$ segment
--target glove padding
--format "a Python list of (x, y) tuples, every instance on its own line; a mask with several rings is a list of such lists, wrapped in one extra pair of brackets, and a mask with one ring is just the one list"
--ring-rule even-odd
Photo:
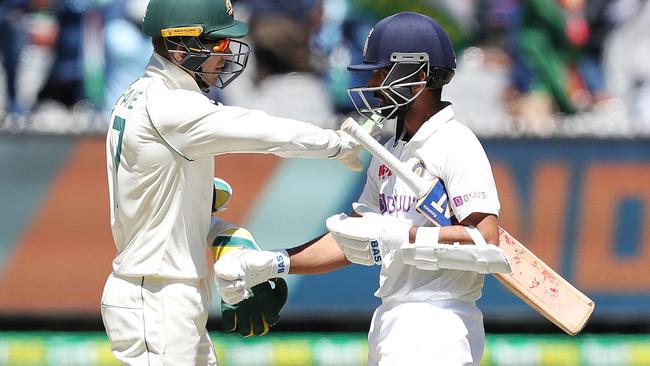
[(214, 265), (215, 273), (215, 280), (222, 298), (227, 304), (235, 304), (252, 296), (251, 288), (272, 278), (284, 278), (288, 275), (289, 269), (289, 257), (286, 251), (260, 251), (249, 249), (242, 249), (229, 252), (223, 255)]
[(397, 250), (403, 245), (408, 243), (410, 224), (396, 219), (371, 212), (365, 212), (362, 217), (349, 217), (344, 214), (334, 215), (327, 219), (326, 225), (328, 229), (348, 260), (353, 263), (369, 266), (381, 264), (383, 258), (388, 252)]
[(495, 273), (511, 273), (511, 268), (507, 258), (503, 251), (498, 246), (491, 244), (487, 244), (478, 230), (474, 226), (469, 226), (464, 228), (473, 239), (475, 245), (462, 245), (458, 243), (452, 244), (440, 244), (436, 241), (432, 242), (421, 242), (418, 238), (415, 244), (404, 245), (400, 250), (405, 264), (412, 265), (419, 269), (426, 270), (451, 269), (477, 272), (482, 274)]
[(286, 281), (281, 278), (275, 278), (255, 286), (251, 290), (252, 293), (250, 297), (234, 305), (221, 301), (221, 309), (223, 325), (223, 329), (227, 332), (238, 332), (243, 336), (248, 337), (254, 335), (260, 336), (265, 334), (279, 321), (280, 317), (279, 313), (287, 300), (288, 292)]

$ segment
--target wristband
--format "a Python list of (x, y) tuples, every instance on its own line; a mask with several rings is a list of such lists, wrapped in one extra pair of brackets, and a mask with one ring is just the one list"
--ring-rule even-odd
[(273, 278), (285, 278), (288, 276), (290, 267), (290, 257), (287, 250), (281, 249), (279, 250), (270, 250), (270, 252), (274, 253), (273, 266), (274, 264), (274, 273)]
[(418, 227), (416, 232), (415, 245), (432, 246), (438, 244), (439, 237), (440, 231), (440, 227)]

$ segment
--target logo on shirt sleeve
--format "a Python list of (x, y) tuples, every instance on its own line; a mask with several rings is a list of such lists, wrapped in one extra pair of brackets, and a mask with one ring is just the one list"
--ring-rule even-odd
[(468, 203), (471, 201), (479, 199), (486, 199), (487, 197), (487, 193), (483, 191), (477, 191), (466, 194), (453, 197), (454, 206), (459, 207), (466, 203)]
[(418, 161), (414, 166), (412, 170), (415, 173), (419, 176), (422, 177), (424, 173), (425, 169), (425, 166), (423, 161)]

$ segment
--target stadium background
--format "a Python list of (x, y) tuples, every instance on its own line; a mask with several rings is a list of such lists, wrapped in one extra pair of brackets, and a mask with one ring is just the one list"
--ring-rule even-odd
[[(589, 21), (589, 7), (599, 1), (373, 1), (249, 1), (235, 2), (238, 17), (256, 22), (250, 40), (254, 48), (279, 52), (271, 56), (260, 51), (243, 77), (222, 93), (213, 93), (215, 99), (333, 126), (351, 111), (344, 89), (358, 83), (341, 68), (359, 55), (368, 27), (383, 15), (402, 10), (417, 10), (440, 18), (456, 42), (460, 69), (445, 95), (456, 104), (458, 116), (479, 134), (492, 163), (502, 206), (501, 224), (559, 272), (596, 301), (596, 312), (583, 333), (576, 337), (566, 336), (489, 277), (479, 304), (485, 314), (487, 345), (483, 365), (650, 365), (650, 126), (645, 95), (650, 80), (647, 63), (638, 66), (650, 48), (637, 34), (650, 31), (649, 8), (644, 1), (605, 1), (625, 15), (602, 36), (601, 74), (606, 90), (588, 85), (599, 78), (577, 66), (588, 57), (561, 57), (567, 77), (561, 79), (571, 108), (562, 110), (562, 96), (544, 92), (544, 74), (533, 64), (518, 65), (517, 56), (526, 51), (507, 41), (527, 27), (511, 26), (519, 11), (562, 11), (568, 20), (580, 14)], [(115, 97), (140, 73), (149, 56), (146, 39), (136, 38), (135, 22), (147, 1), (51, 1), (0, 1), (0, 23), (19, 25), (26, 35), (20, 48), (0, 50), (4, 62), (17, 54), (16, 93), (0, 88), (0, 287), (0, 365), (115, 365), (99, 316), (99, 298), (114, 252), (109, 225), (103, 136), (108, 125), (106, 116)], [(377, 300), (372, 295), (377, 285), (377, 269), (354, 266), (323, 276), (294, 276), (290, 281), (290, 296), (280, 324), (264, 338), (244, 338), (219, 331), (218, 299), (214, 302), (209, 328), (223, 365), (364, 365), (366, 351), (365, 332)], [(335, 212), (347, 212), (360, 191), (365, 175), (349, 172), (336, 162), (276, 158), (272, 156), (243, 154), (216, 157), (216, 172), (234, 186), (234, 197), (221, 217), (249, 228), (264, 249), (299, 245), (325, 232), (324, 219)], [(293, 26), (310, 31), (303, 48), (281, 43)], [(573, 45), (572, 52), (589, 55), (588, 40)], [(536, 87), (523, 88), (516, 70), (530, 73), (524, 79)], [(598, 23), (590, 22), (589, 38), (598, 33)], [(10, 71), (6, 64), (0, 80), (11, 81)], [(1, 32), (3, 46), (14, 33)], [(287, 23), (287, 14), (302, 23)], [(309, 61), (300, 56), (301, 52), (312, 55)], [(58, 92), (47, 94), (48, 85)]]

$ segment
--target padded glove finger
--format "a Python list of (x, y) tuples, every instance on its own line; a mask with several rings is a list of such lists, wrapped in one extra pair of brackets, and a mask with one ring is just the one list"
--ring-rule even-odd
[(265, 334), (269, 332), (270, 327), (261, 311), (254, 311), (250, 313), (250, 317), (251, 321), (253, 334), (260, 336)]
[[(246, 310), (245, 315), (246, 316), (239, 317), (238, 315), (237, 328), (237, 329), (240, 334), (245, 337), (249, 337), (253, 335), (251, 318), (250, 317), (248, 312)], [(239, 313), (242, 314), (241, 310)]]
[(271, 295), (269, 301), (266, 303), (269, 305), (265, 310), (264, 314), (267, 322), (271, 327), (278, 323), (280, 316), (279, 314), (281, 310), (286, 303), (288, 296), (288, 289), (287, 284), (285, 280), (281, 278), (276, 278), (271, 280), (274, 286), (271, 291)]

